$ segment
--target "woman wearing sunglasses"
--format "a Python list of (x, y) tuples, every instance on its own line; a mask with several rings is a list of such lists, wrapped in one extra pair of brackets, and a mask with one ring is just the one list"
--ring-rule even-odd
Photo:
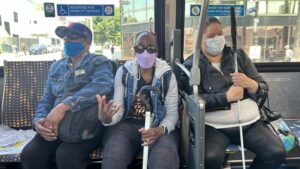
[[(178, 114), (177, 110), (178, 102), (178, 98), (177, 83), (174, 75), (171, 70), (170, 66), (164, 61), (157, 58), (158, 53), (158, 49), (155, 35), (150, 32), (141, 32), (136, 36), (136, 40), (134, 48), (135, 54), (135, 60), (126, 62), (123, 66), (119, 68), (116, 74), (114, 88), (115, 89), (113, 101), (106, 102), (106, 97), (97, 96), (99, 104), (99, 109), (98, 116), (100, 121), (105, 125), (109, 125), (104, 138), (104, 153), (102, 169), (126, 169), (139, 151), (141, 151), (144, 145), (149, 145), (149, 157), (148, 168), (154, 169), (172, 169), (179, 168), (178, 145), (178, 134), (175, 129), (178, 121)], [(144, 129), (145, 115), (145, 107), (142, 103), (139, 97), (139, 90), (146, 85), (150, 85), (158, 87), (161, 91), (159, 93), (151, 92), (146, 93), (146, 97), (150, 102), (152, 115), (151, 116), (151, 127), (147, 130)]]

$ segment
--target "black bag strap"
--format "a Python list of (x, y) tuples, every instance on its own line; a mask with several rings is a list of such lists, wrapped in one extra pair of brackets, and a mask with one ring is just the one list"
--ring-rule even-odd
[(276, 120), (280, 119), (282, 117), (277, 111), (273, 111), (271, 110), (267, 107), (263, 105), (262, 107), (261, 105), (260, 111), (261, 117), (264, 122), (269, 123)]
[(128, 88), (127, 90), (128, 78), (129, 74), (127, 69), (123, 64), (122, 67), (123, 71), (122, 78), (122, 83), (124, 87), (125, 95), (124, 93), (124, 98), (128, 97), (127, 96), (127, 92)]
[(160, 87), (162, 92), (161, 93), (162, 103), (164, 106), (165, 99), (169, 88), (170, 82), (172, 75), (172, 71), (170, 70), (166, 72), (165, 72), (161, 78), (161, 83)]

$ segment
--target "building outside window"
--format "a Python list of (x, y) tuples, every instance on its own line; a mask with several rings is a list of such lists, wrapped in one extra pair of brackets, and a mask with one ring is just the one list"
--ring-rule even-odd
[(17, 12), (13, 12), (14, 18), (14, 22), (18, 23), (18, 13)]
[[(247, 54), (251, 56), (253, 61), (258, 62), (285, 62), (285, 46), (288, 44), (293, 51), (295, 56), (291, 61), (299, 61), (300, 51), (300, 37), (300, 25), (300, 15), (298, 9), (299, 9), (300, 1), (296, 0), (262, 0), (258, 1), (252, 0), (247, 1), (243, 0), (231, 1), (233, 0), (222, 0), (221, 2), (218, 0), (211, 0), (210, 4), (236, 4), (245, 6), (245, 16), (242, 18), (237, 16), (237, 43), (239, 48), (243, 48)], [(185, 19), (184, 42), (184, 58), (188, 57), (193, 51), (195, 37), (199, 18), (194, 16), (190, 16), (190, 5), (200, 3), (199, 1), (191, 0), (187, 0), (185, 10)], [(224, 28), (223, 30), (227, 43), (230, 47), (231, 43), (230, 17), (228, 16), (220, 16), (219, 18), (222, 23)], [(271, 48), (274, 54), (274, 58), (271, 58), (269, 52)], [(252, 51), (256, 51), (254, 56)], [(258, 48), (259, 52), (257, 53)]]
[(150, 27), (149, 19), (152, 18), (152, 30), (154, 30), (154, 0), (121, 0), (121, 16), (122, 24), (121, 29), (123, 45), (122, 47), (123, 57), (125, 59), (133, 59), (133, 50), (134, 40), (137, 32), (144, 31), (149, 31)]

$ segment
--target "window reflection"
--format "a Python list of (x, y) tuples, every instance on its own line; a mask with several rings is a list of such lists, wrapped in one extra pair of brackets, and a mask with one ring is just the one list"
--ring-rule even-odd
[[(149, 19), (152, 18), (152, 22), (154, 23), (154, 0), (121, 0), (121, 16), (122, 24), (121, 28), (122, 32), (122, 45), (123, 59), (133, 59), (133, 49), (135, 36), (137, 32), (150, 30), (149, 29), (150, 27), (149, 23)], [(154, 24), (151, 25), (152, 29), (153, 31), (154, 29)]]
[[(58, 26), (67, 25), (71, 22), (80, 22), (86, 24), (93, 32), (93, 42), (90, 51), (94, 53), (106, 55), (109, 59), (133, 59), (133, 54), (132, 50), (135, 34), (141, 31), (149, 30), (149, 18), (154, 18), (154, 0), (98, 0), (97, 3), (93, 0), (84, 1), (76, 0), (66, 0), (62, 1), (56, 0), (49, 0), (54, 3), (56, 9), (57, 4), (114, 4), (115, 10), (115, 16), (60, 16), (50, 17), (45, 17), (44, 8), (44, 2), (39, 0), (10, 0), (0, 5), (0, 66), (3, 66), (3, 60), (17, 60), (21, 61), (30, 60), (57, 60), (63, 58), (63, 41), (55, 35), (54, 29)], [(33, 45), (45, 46), (42, 52), (32, 52)], [(111, 46), (114, 46), (114, 52), (111, 52)], [(154, 30), (154, 23), (152, 26)]]
[[(212, 0), (210, 4), (241, 4), (245, 5), (245, 17), (237, 17), (237, 43), (239, 48), (243, 48), (245, 52), (249, 55), (254, 62), (285, 62), (289, 61), (296, 62), (300, 60), (300, 38), (297, 42), (297, 37), (300, 37), (300, 22), (298, 9), (300, 1), (296, 0), (268, 0), (252, 1), (236, 0), (238, 1), (224, 0), (220, 1)], [(193, 50), (198, 22), (199, 17), (190, 17), (190, 5), (200, 3), (199, 1), (187, 0), (186, 2), (184, 40), (184, 56), (185, 58), (191, 54)], [(219, 18), (223, 25), (224, 29), (224, 34), (226, 38), (226, 44), (231, 47), (230, 17), (219, 17)], [(287, 54), (285, 46), (289, 45), (289, 51), (293, 51), (293, 56), (291, 59), (287, 59)]]

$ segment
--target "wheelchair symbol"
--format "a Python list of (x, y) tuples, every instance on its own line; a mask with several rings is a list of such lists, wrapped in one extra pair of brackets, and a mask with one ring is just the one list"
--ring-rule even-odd
[(59, 13), (62, 15), (67, 15), (67, 11), (62, 7), (64, 6), (60, 6)]

